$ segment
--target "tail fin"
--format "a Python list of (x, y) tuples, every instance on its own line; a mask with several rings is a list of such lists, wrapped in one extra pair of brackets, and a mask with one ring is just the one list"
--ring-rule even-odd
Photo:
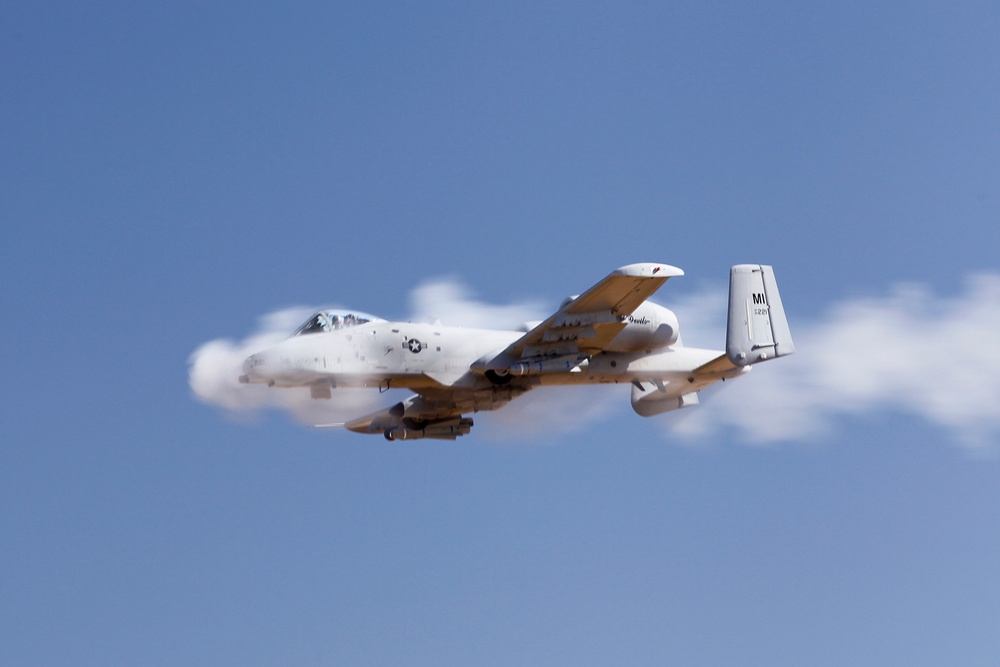
[(733, 266), (731, 270), (726, 355), (735, 366), (745, 366), (776, 357), (794, 354), (794, 347), (778, 290), (772, 266), (749, 264)]

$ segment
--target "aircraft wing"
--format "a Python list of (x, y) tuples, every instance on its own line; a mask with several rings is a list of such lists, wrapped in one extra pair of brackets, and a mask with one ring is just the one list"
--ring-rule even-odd
[(601, 351), (617, 336), (626, 325), (624, 319), (630, 314), (670, 278), (684, 275), (682, 270), (671, 265), (652, 263), (638, 263), (619, 268), (578, 297), (566, 303), (554, 314), (508, 347), (504, 353), (515, 360), (527, 360), (574, 355), (591, 355)]

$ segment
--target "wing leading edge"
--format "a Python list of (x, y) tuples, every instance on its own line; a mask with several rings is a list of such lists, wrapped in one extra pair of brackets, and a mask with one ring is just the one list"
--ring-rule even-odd
[(683, 270), (670, 265), (654, 263), (638, 263), (619, 268), (582, 294), (564, 305), (554, 314), (513, 343), (500, 356), (508, 361), (533, 360), (571, 355), (589, 356), (604, 350), (626, 325), (625, 319), (671, 277), (684, 276)]

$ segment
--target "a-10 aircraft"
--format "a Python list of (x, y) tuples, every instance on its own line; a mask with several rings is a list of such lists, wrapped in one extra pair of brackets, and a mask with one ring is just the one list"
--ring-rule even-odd
[(273, 387), (310, 387), (312, 398), (329, 400), (337, 387), (408, 388), (416, 394), (390, 407), (337, 425), (359, 433), (382, 433), (387, 440), (430, 438), (452, 440), (471, 431), (473, 420), (468, 414), (499, 408), (537, 386), (612, 383), (631, 383), (631, 405), (638, 415), (648, 416), (698, 404), (698, 391), (715, 382), (743, 375), (753, 364), (795, 352), (772, 268), (764, 265), (738, 265), (731, 268), (726, 350), (720, 351), (687, 347), (681, 343), (677, 318), (671, 310), (646, 300), (670, 278), (685, 275), (678, 267), (656, 263), (636, 263), (618, 269), (579, 296), (567, 298), (550, 318), (520, 331), (490, 330), (450, 327), (435, 323), (391, 322), (364, 313), (326, 310), (316, 313), (284, 342), (249, 357), (243, 364), (242, 383), (264, 383)]

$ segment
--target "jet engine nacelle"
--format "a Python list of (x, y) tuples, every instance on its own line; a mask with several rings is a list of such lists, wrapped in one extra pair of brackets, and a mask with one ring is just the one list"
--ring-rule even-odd
[(626, 326), (612, 341), (606, 349), (610, 352), (636, 352), (662, 348), (676, 343), (679, 338), (679, 325), (676, 315), (670, 310), (660, 305), (645, 301), (629, 315), (625, 317)]

